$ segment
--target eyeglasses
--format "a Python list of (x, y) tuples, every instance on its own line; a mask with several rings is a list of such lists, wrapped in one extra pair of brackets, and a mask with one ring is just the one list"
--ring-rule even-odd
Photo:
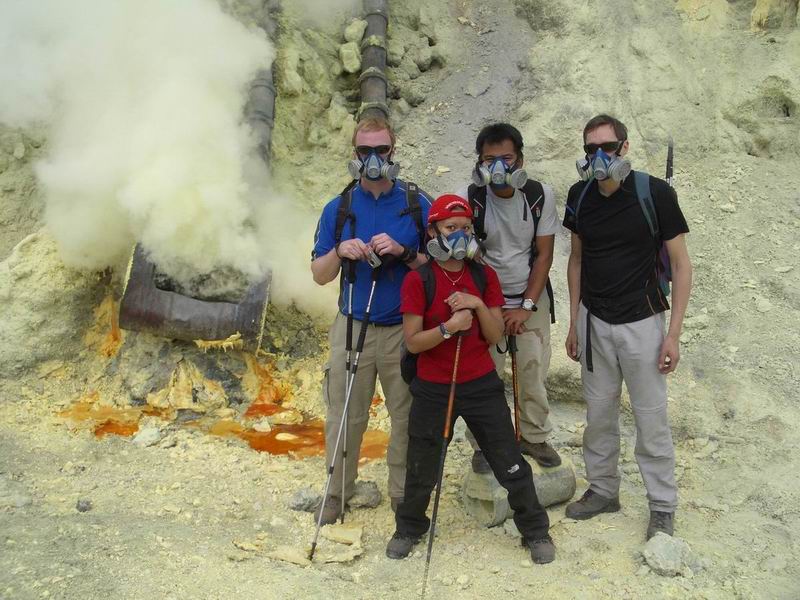
[(368, 146), (364, 145), (360, 145), (355, 148), (357, 154), (361, 156), (365, 156), (369, 154), (373, 151), (379, 155), (383, 155), (387, 154), (391, 151), (392, 147), (390, 145)]
[(620, 140), (618, 141), (611, 141), (598, 144), (594, 143), (586, 144), (582, 147), (587, 155), (594, 155), (601, 148), (605, 153), (609, 154), (618, 152), (626, 140)]

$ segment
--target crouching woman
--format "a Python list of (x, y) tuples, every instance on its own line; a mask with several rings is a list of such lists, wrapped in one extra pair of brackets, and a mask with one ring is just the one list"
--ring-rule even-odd
[[(502, 339), (504, 328), (501, 309), (504, 299), (497, 275), (489, 266), (472, 260), (478, 246), (472, 234), (472, 212), (468, 203), (457, 195), (443, 195), (431, 205), (428, 221), (428, 252), (433, 260), (407, 275), (401, 289), (401, 309), (405, 342), (409, 351), (418, 354), (416, 376), (409, 387), (413, 397), (408, 424), (409, 438), (404, 498), (396, 510), (396, 530), (386, 549), (388, 558), (399, 559), (406, 557), (429, 529), (430, 521), (426, 513), (437, 477), (437, 468), (442, 451), (443, 437), (451, 379), (455, 377), (455, 400), (448, 432), (459, 415), (464, 419), (482, 450), (497, 480), (508, 492), (508, 502), (514, 513), (514, 520), (535, 563), (548, 563), (555, 559), (555, 548), (549, 534), (549, 520), (536, 495), (530, 465), (521, 457), (502, 383), (496, 372), (488, 347)], [(456, 346), (460, 337), (461, 346), (456, 365)]]

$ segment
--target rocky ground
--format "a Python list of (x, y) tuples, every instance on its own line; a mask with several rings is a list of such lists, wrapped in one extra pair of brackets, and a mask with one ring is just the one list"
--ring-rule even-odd
[[(525, 136), (528, 173), (556, 186), (562, 213), (565, 192), (573, 180), (583, 122), (599, 110), (613, 112), (630, 126), (633, 166), (661, 175), (668, 137), (676, 141), (676, 189), (691, 229), (689, 239), (696, 284), (684, 332), (682, 365), (669, 383), (681, 499), (675, 532), (692, 549), (674, 577), (645, 552), (646, 500), (633, 456), (634, 436), (630, 410), (623, 410), (622, 512), (579, 523), (563, 518), (563, 505), (550, 508), (559, 560), (536, 568), (506, 528), (481, 529), (465, 514), (459, 496), (470, 453), (459, 427), (448, 459), (431, 573), (430, 597), (663, 598), (796, 598), (800, 593), (800, 489), (797, 484), (798, 356), (796, 341), (800, 287), (796, 236), (800, 207), (794, 171), (800, 128), (800, 34), (790, 2), (691, 0), (664, 3), (623, 0), (603, 8), (573, 0), (393, 2), (389, 71), (404, 175), (435, 195), (462, 187), (474, 159), (474, 137), (481, 125), (498, 118), (519, 124)], [(302, 459), (254, 451), (247, 442), (292, 440), (278, 435), (324, 414), (318, 388), (325, 356), (324, 317), (314, 321), (291, 307), (271, 310), (264, 356), (255, 359), (238, 351), (204, 353), (192, 346), (118, 330), (113, 315), (124, 272), (86, 273), (63, 267), (47, 230), (39, 231), (44, 208), (31, 167), (47, 148), (40, 132), (3, 129), (0, 138), (0, 365), (0, 598), (228, 598), (239, 593), (258, 598), (412, 598), (418, 595), (425, 558), (421, 549), (406, 561), (389, 561), (382, 552), (394, 526), (388, 504), (351, 511), (347, 521), (363, 528), (361, 542), (351, 546), (323, 539), (319, 556), (344, 560), (303, 566), (286, 561), (286, 547), (302, 552), (314, 535), (311, 516), (288, 507), (295, 493), (304, 486), (321, 490), (325, 468), (312, 429)], [(284, 11), (276, 71), (279, 91), (273, 166), (284, 192), (316, 212), (346, 181), (345, 160), (356, 104), (354, 79), (340, 59), (346, 21), (311, 27), (289, 8)], [(554, 444), (583, 474), (580, 443), (583, 415), (577, 367), (560, 350), (566, 330), (565, 269), (569, 238), (558, 235), (554, 279), (559, 306), (549, 387), (555, 420)], [(360, 476), (385, 492), (386, 468), (378, 459), (362, 467)], [(132, 436), (93, 433), (110, 413)], [(249, 407), (269, 401), (284, 405), (277, 415), (248, 414)], [(388, 425), (384, 407), (375, 406), (373, 442)]]

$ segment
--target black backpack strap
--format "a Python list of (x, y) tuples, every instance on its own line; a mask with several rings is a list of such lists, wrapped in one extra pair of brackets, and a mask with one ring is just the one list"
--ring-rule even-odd
[(425, 305), (426, 310), (432, 305), (436, 290), (435, 274), (433, 272), (431, 262), (429, 261), (419, 266), (416, 270), (419, 274), (421, 278), (425, 295), (426, 304)]
[[(531, 266), (537, 255), (538, 251), (536, 245), (536, 238), (543, 208), (545, 203), (544, 188), (540, 182), (529, 179), (526, 183), (522, 190), (528, 207), (534, 223), (534, 233), (531, 244)], [(556, 323), (555, 314), (554, 297), (553, 288), (549, 277), (546, 283), (546, 290), (550, 303), (550, 315), (551, 323)], [(524, 217), (526, 219), (527, 213)]]
[(422, 211), (421, 205), (419, 199), (419, 188), (414, 182), (407, 182), (407, 186), (406, 195), (408, 212), (412, 217), (418, 232), (419, 242), (418, 251), (424, 250), (425, 236), (425, 226), (423, 222)]
[(341, 242), (343, 230), (347, 220), (352, 220), (351, 231), (355, 236), (355, 216), (350, 209), (352, 201), (352, 190), (355, 186), (358, 180), (353, 180), (343, 190), (340, 195), (340, 202), (337, 211), (334, 235), (336, 246)]
[(486, 238), (485, 227), (485, 213), (487, 196), (486, 187), (471, 184), (468, 188), (467, 194), (469, 203), (473, 213), (473, 229), (479, 242), (484, 242)]

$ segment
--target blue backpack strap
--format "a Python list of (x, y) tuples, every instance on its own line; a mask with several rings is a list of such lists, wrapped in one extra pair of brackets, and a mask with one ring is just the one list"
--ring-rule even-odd
[(650, 189), (650, 178), (649, 174), (639, 171), (634, 171), (634, 180), (637, 196), (652, 236), (659, 242), (660, 232), (658, 219)]

